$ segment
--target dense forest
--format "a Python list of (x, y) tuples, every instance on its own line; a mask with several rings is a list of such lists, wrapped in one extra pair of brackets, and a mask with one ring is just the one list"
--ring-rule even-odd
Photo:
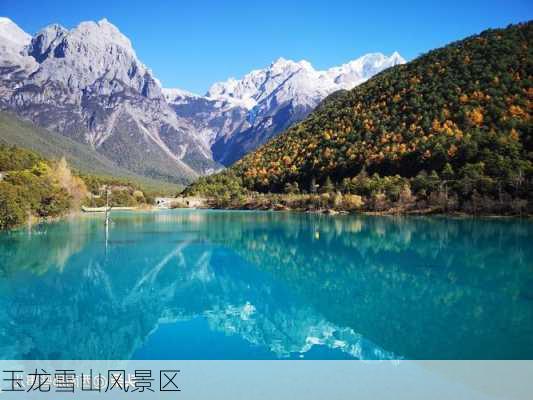
[[(395, 207), (476, 213), (531, 213), (533, 187), (533, 139), (531, 119), (533, 104), (533, 21), (500, 29), (494, 29), (430, 52), (406, 64), (392, 67), (352, 90), (337, 92), (330, 96), (306, 119), (247, 156), (222, 173), (202, 178), (186, 189), (186, 193), (223, 197), (230, 203), (255, 193), (273, 193), (308, 194), (312, 201), (315, 193), (359, 196), (361, 207), (371, 210), (384, 210)], [(333, 202), (331, 195), (325, 202)]]
[(0, 230), (14, 227), (22, 224), (29, 220), (52, 218), (63, 215), (71, 210), (79, 210), (81, 205), (98, 206), (105, 205), (105, 199), (102, 195), (102, 187), (108, 187), (110, 192), (110, 206), (135, 206), (152, 202), (152, 196), (144, 193), (138, 185), (120, 179), (82, 174), (71, 170), (64, 158), (57, 160), (48, 160), (33, 151), (0, 143)]

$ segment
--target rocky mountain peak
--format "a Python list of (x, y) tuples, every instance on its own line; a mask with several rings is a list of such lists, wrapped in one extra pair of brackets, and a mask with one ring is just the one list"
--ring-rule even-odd
[(24, 31), (10, 19), (6, 17), (0, 17), (0, 42), (2, 47), (8, 46), (22, 50), (23, 47), (28, 45), (31, 40), (31, 36)]
[(31, 41), (31, 36), (23, 30), (10, 19), (6, 17), (0, 17), (0, 66), (15, 66), (19, 67), (23, 70), (32, 70), (35, 66), (34, 60), (30, 57), (25, 57), (25, 52)]
[(297, 96), (307, 105), (311, 105), (316, 102), (317, 97), (324, 97), (334, 91), (342, 89), (351, 89), (385, 68), (406, 62), (396, 51), (389, 58), (381, 53), (370, 53), (337, 67), (333, 67), (325, 71), (315, 70), (307, 60), (296, 61), (280, 58), (274, 61), (266, 68), (252, 71), (239, 80), (231, 78), (226, 81), (216, 83), (208, 90), (206, 97), (213, 99), (222, 99), (243, 107), (250, 109), (257, 106), (259, 102), (276, 95), (278, 102)]
[(120, 47), (130, 53), (135, 57), (135, 52), (129, 39), (123, 34), (120, 31), (117, 27), (104, 18), (97, 22), (89, 21), (82, 22), (71, 32), (76, 36), (90, 41), (93, 46), (108, 48), (114, 46)]
[[(159, 82), (137, 57), (130, 41), (118, 28), (105, 19), (95, 22), (86, 20), (71, 30), (56, 24), (45, 27), (32, 38), (18, 30), (16, 26), (5, 19), (0, 30), (0, 47), (12, 42), (18, 44), (9, 52), (0, 52), (0, 110), (10, 110), (23, 118), (30, 119), (34, 124), (62, 134), (86, 145), (124, 168), (136, 173), (177, 182), (189, 181), (199, 174), (215, 171), (219, 166), (213, 161), (209, 150), (197, 136), (194, 127), (175, 114), (163, 97)], [(3, 36), (16, 37), (9, 43)]]
[(300, 67), (297, 62), (280, 57), (276, 60), (272, 62), (268, 68), (268, 70), (272, 73), (281, 73), (288, 70), (296, 70), (300, 68)]
[(28, 54), (36, 59), (39, 63), (45, 60), (53, 49), (68, 33), (67, 29), (58, 24), (53, 24), (42, 29), (35, 37), (31, 39), (31, 43), (28, 50)]
[(104, 18), (98, 22), (88, 21), (80, 23), (76, 28), (69, 30), (56, 24), (45, 27), (32, 40), (27, 53), (41, 65), (33, 77), (38, 82), (53, 81), (66, 82), (71, 90), (83, 90), (100, 81), (115, 82), (112, 86), (121, 91), (126, 87), (131, 89), (148, 98), (162, 97), (159, 84), (148, 69), (138, 60), (129, 39), (118, 30), (119, 29)]

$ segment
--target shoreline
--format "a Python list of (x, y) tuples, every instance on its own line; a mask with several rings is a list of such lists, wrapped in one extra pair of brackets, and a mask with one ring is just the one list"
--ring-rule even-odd
[[(284, 207), (262, 208), (230, 207), (200, 207), (196, 208), (190, 207), (166, 208), (148, 207), (143, 208), (136, 208), (118, 209), (114, 211), (127, 212), (157, 212), (181, 210), (208, 210), (231, 211), (244, 211), (283, 212), (313, 214), (332, 216), (355, 215), (389, 217), (433, 217), (458, 219), (475, 218), (506, 219), (518, 218), (521, 219), (533, 219), (533, 215), (525, 214), (521, 215), (517, 214), (470, 214), (462, 212), (455, 212), (445, 213), (432, 210), (413, 210), (405, 212), (398, 212), (397, 210), (375, 211), (352, 211), (329, 209), (292, 209)], [(98, 212), (83, 212), (82, 210), (72, 211), (62, 216), (50, 217), (32, 217), (25, 223), (0, 232), (11, 232), (25, 228), (31, 229), (34, 226), (45, 224), (52, 223), (84, 216), (93, 216), (103, 214)]]
[[(490, 202), (460, 202), (455, 198), (418, 198), (408, 193), (396, 199), (385, 198), (378, 196), (372, 197), (340, 192), (318, 194), (300, 193), (250, 193), (227, 195), (220, 195), (216, 193), (209, 195), (193, 194), (196, 198), (201, 199), (201, 208), (224, 209), (228, 210), (289, 211), (328, 214), (332, 215), (343, 214), (358, 214), (382, 216), (387, 215), (423, 216), (434, 215), (457, 217), (488, 217), (501, 218), (510, 217), (529, 218), (533, 217), (533, 209), (528, 201), (522, 200), (512, 204), (494, 200)], [(184, 204), (182, 208), (188, 208)]]
[(255, 211), (278, 212), (288, 212), (314, 214), (318, 214), (334, 216), (349, 215), (384, 216), (407, 216), (411, 217), (422, 216), (430, 216), (452, 218), (503, 218), (517, 218), (532, 219), (533, 215), (527, 214), (498, 214), (486, 213), (472, 214), (461, 212), (441, 212), (434, 210), (412, 210), (404, 212), (400, 212), (396, 210), (374, 211), (353, 211), (329, 209), (293, 209), (285, 207), (258, 208), (238, 207), (214, 207), (188, 208), (174, 208), (177, 209), (217, 210), (228, 211)]
[[(10, 232), (18, 230), (25, 228), (30, 229), (35, 226), (57, 222), (70, 219), (77, 218), (84, 216), (93, 216), (104, 215), (100, 212), (86, 212), (80, 209), (78, 210), (72, 210), (62, 215), (51, 217), (39, 217), (31, 215), (28, 220), (21, 224), (4, 230), (0, 230), (0, 233), (5, 232)], [(160, 211), (157, 207), (150, 206), (152, 207), (117, 207), (116, 211), (125, 212), (123, 211), (138, 212), (149, 212)]]

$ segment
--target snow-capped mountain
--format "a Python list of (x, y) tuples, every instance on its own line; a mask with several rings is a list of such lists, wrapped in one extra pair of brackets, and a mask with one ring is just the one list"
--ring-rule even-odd
[(239, 80), (231, 78), (224, 82), (215, 83), (204, 96), (193, 95), (174, 89), (163, 89), (164, 94), (175, 110), (178, 116), (201, 123), (197, 126), (205, 143), (211, 146), (215, 160), (228, 165), (242, 157), (291, 125), (303, 119), (328, 95), (338, 90), (344, 89), (348, 90), (364, 82), (374, 75), (389, 67), (406, 62), (396, 51), (388, 57), (380, 53), (370, 53), (343, 65), (325, 70), (315, 70), (310, 63), (304, 60), (297, 62), (280, 58), (266, 68), (252, 71)]
[(40, 126), (57, 132), (89, 146), (121, 167), (136, 173), (156, 178), (186, 183), (199, 175), (208, 174), (239, 159), (291, 125), (303, 119), (328, 95), (340, 89), (351, 89), (385, 68), (404, 62), (397, 52), (388, 57), (378, 53), (369, 54), (341, 66), (322, 71), (315, 70), (308, 61), (295, 62), (281, 58), (266, 68), (252, 71), (239, 80), (233, 78), (214, 84), (203, 97), (180, 89), (163, 89), (149, 68), (139, 60), (129, 39), (107, 20), (83, 22), (71, 30), (56, 24), (46, 27), (32, 37), (8, 18), (2, 17), (0, 21), (0, 110), (9, 111)]
[(118, 164), (132, 171), (153, 177), (185, 182), (199, 175), (211, 172), (218, 167), (212, 159), (210, 149), (199, 139), (193, 126), (173, 112), (162, 94), (160, 85), (151, 72), (137, 57), (129, 39), (105, 19), (97, 22), (82, 22), (75, 28), (70, 30), (58, 25), (49, 25), (31, 38), (6, 17), (0, 21), (0, 39), (3, 52), (0, 56), (0, 108), (12, 111), (40, 126), (56, 131), (92, 147)]
[(342, 89), (350, 89), (363, 82), (384, 69), (405, 62), (405, 61), (397, 52), (388, 57), (380, 53), (372, 53), (363, 56), (346, 64), (323, 71), (315, 70), (310, 63), (304, 60), (297, 62), (280, 58), (274, 62), (267, 68), (253, 71), (246, 75), (240, 80), (231, 78), (224, 82), (216, 83), (210, 88), (206, 96), (213, 99), (224, 100), (249, 109), (255, 107), (273, 95), (281, 102), (295, 98), (302, 104), (315, 97), (323, 97), (334, 91)]

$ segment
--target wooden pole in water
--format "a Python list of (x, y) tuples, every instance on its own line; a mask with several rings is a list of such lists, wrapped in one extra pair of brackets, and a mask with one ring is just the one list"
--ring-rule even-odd
[(105, 187), (106, 197), (105, 216), (105, 244), (106, 254), (107, 252), (108, 244), (109, 224), (109, 193), (107, 185)]
[(109, 212), (108, 214), (109, 206), (109, 193), (106, 185), (106, 198), (105, 215), (105, 222), (106, 226), (108, 225), (109, 221)]

